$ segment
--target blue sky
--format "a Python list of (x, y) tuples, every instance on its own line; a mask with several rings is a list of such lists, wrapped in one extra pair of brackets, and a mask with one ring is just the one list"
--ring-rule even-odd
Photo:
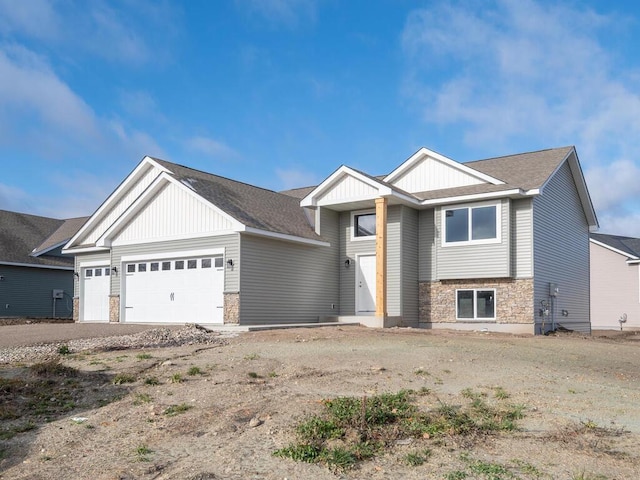
[(575, 144), (603, 232), (640, 236), (640, 9), (635, 2), (499, 0), (492, 1), (324, 0), (148, 1), (0, 0), (0, 208), (59, 218), (90, 215), (146, 154), (275, 190), (317, 184), (343, 163), (375, 175), (388, 173), (423, 145), (459, 162)]

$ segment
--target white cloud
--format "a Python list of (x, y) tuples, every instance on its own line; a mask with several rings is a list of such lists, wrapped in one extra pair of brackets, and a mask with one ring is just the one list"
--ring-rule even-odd
[(210, 138), (202, 136), (195, 136), (186, 140), (185, 144), (187, 149), (197, 153), (203, 154), (210, 157), (217, 158), (228, 158), (237, 156), (237, 154), (231, 147), (220, 141)]
[(0, 50), (0, 104), (3, 108), (0, 114), (9, 116), (15, 126), (15, 131), (11, 133), (19, 137), (23, 135), (32, 136), (32, 141), (37, 141), (37, 131), (39, 126), (65, 139), (71, 138), (83, 138), (94, 142), (99, 136), (95, 115), (91, 108), (63, 82), (57, 76), (49, 67), (45, 59), (21, 46), (12, 45)]
[(310, 172), (300, 169), (293, 168), (289, 169), (276, 169), (276, 174), (281, 184), (281, 189), (284, 190), (304, 187), (317, 185), (319, 182), (316, 175)]
[(31, 0), (27, 1), (5, 0), (0, 0), (0, 33), (8, 34), (16, 32), (24, 33), (33, 37), (48, 40), (58, 37), (60, 32), (60, 20), (53, 8), (53, 4), (49, 1), (45, 0)]
[(402, 43), (407, 62), (403, 93), (427, 124), (435, 124), (441, 129), (450, 128), (470, 150), (478, 152), (478, 156), (510, 153), (530, 149), (576, 144), (600, 220), (618, 217), (640, 192), (636, 181), (640, 168), (640, 97), (637, 87), (638, 64), (635, 58), (622, 60), (599, 40), (598, 35), (611, 35), (629, 22), (612, 14), (602, 14), (576, 4), (562, 4), (529, 0), (498, 0), (490, 3), (438, 3), (410, 13), (403, 32)]

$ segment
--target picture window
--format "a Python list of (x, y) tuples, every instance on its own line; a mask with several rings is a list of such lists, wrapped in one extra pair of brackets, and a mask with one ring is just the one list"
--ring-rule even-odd
[(354, 232), (354, 237), (371, 237), (376, 235), (376, 213), (365, 213), (363, 214), (357, 214), (353, 216)]
[(444, 244), (485, 243), (499, 240), (499, 210), (498, 205), (483, 205), (485, 206), (468, 207), (449, 209), (444, 210), (443, 222), (444, 224)]

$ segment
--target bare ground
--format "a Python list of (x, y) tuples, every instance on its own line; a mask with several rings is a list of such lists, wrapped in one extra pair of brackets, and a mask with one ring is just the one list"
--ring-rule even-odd
[[(51, 398), (30, 398), (28, 387), (11, 391), (5, 387), (0, 445), (0, 478), (5, 479), (277, 479), (487, 479), (534, 478), (582, 480), (640, 478), (640, 335), (586, 337), (567, 334), (545, 337), (521, 337), (482, 333), (441, 333), (403, 329), (375, 330), (357, 327), (327, 327), (245, 333), (231, 338), (214, 337), (213, 343), (164, 348), (82, 352), (61, 356), (62, 364), (78, 371), (51, 384)], [(295, 440), (295, 423), (322, 409), (322, 400), (339, 396), (370, 396), (404, 389), (429, 392), (425, 398), (447, 405), (462, 405), (469, 390), (483, 396), (488, 403), (504, 402), (525, 407), (518, 431), (487, 435), (472, 440), (451, 436), (402, 440), (386, 452), (347, 471), (333, 471), (322, 465), (299, 463), (272, 454)], [(32, 361), (0, 365), (0, 375), (5, 381), (30, 378)], [(406, 454), (426, 451), (431, 453), (421, 466), (409, 466)], [(28, 425), (10, 409), (29, 403)], [(129, 373), (131, 383), (113, 381)], [(65, 384), (73, 388), (63, 394), (56, 387)], [(501, 389), (509, 395), (505, 400), (496, 398)]]

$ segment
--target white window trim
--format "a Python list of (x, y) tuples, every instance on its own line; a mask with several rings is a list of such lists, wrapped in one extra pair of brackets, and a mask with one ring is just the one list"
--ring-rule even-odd
[[(499, 244), (502, 240), (502, 215), (501, 213), (502, 201), (494, 201), (492, 202), (487, 202), (467, 204), (463, 204), (451, 206), (445, 206), (441, 207), (441, 247), (448, 247), (489, 244)], [(485, 207), (489, 207), (490, 206), (496, 206), (496, 238), (490, 239), (472, 240), (453, 242), (446, 242), (446, 210), (453, 210), (470, 209)], [(468, 215), (468, 231), (470, 235), (472, 224), (471, 226), (472, 215)]]
[[(497, 304), (497, 297), (495, 288), (461, 288), (455, 290), (455, 296), (454, 300), (455, 304), (456, 320), (464, 322), (479, 322), (494, 321), (496, 320)], [(477, 317), (476, 307), (477, 297), (477, 291), (492, 291), (494, 298), (494, 313), (493, 317)], [(458, 317), (458, 291), (473, 291), (474, 293), (473, 307), (474, 313), (474, 317), (470, 318)]]
[(375, 214), (377, 210), (373, 209), (369, 209), (367, 210), (355, 211), (351, 212), (350, 233), (351, 231), (351, 241), (362, 241), (373, 240), (377, 237), (375, 235), (363, 236), (355, 236), (356, 230), (356, 224), (355, 217), (362, 215)]

